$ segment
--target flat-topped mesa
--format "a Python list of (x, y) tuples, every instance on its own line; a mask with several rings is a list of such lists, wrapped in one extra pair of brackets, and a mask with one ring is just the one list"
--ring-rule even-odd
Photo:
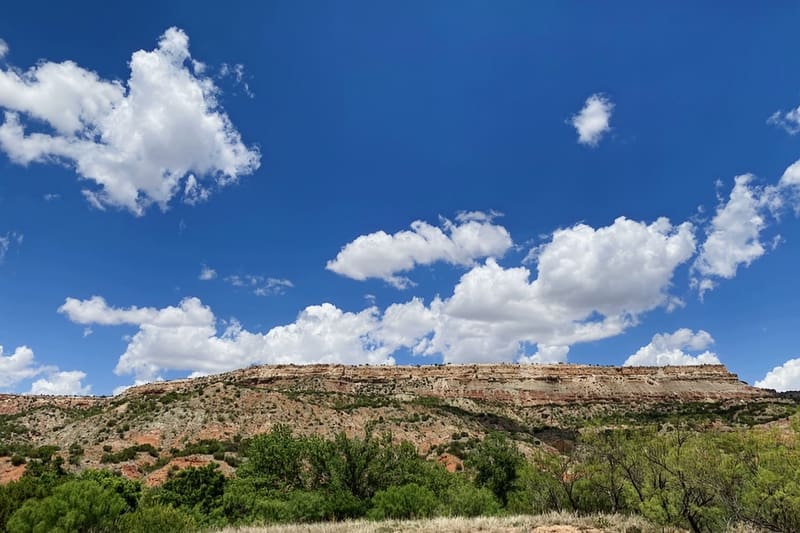
[(32, 395), (0, 394), (0, 415), (13, 415), (22, 411), (27, 410), (45, 407), (55, 406), (62, 409), (85, 409), (104, 404), (105, 399), (101, 397), (83, 396), (58, 396)]
[[(394, 366), (296, 365), (265, 365), (199, 379), (209, 384), (220, 381), (233, 382), (265, 390), (304, 392), (319, 392), (386, 396), (399, 398), (426, 397), (445, 399), (466, 399), (526, 406), (579, 403), (627, 403), (681, 401), (716, 401), (772, 397), (774, 392), (749, 386), (721, 365), (654, 367), (611, 367), (565, 364), (545, 365), (473, 364), (467, 365)], [(174, 382), (153, 384), (132, 388), (128, 393), (157, 394), (168, 390), (185, 390), (200, 384), (195, 380), (180, 380)]]

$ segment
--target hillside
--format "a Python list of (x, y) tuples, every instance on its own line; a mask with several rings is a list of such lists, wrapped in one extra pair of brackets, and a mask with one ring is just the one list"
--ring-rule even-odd
[[(132, 388), (115, 397), (49, 397), (0, 395), (0, 439), (7, 455), (35, 456), (37, 447), (53, 445), (74, 469), (89, 467), (112, 467), (131, 477), (144, 478), (153, 485), (164, 479), (170, 461), (178, 467), (208, 463), (214, 453), (229, 472), (236, 466), (238, 445), (249, 437), (267, 431), (277, 423), (289, 424), (297, 434), (330, 436), (343, 431), (349, 435), (362, 434), (368, 426), (376, 433), (391, 432), (395, 440), (410, 440), (423, 455), (441, 460), (452, 469), (459, 468), (461, 452), (491, 430), (505, 431), (523, 447), (544, 446), (562, 450), (570, 447), (577, 429), (588, 422), (613, 425), (679, 417), (690, 422), (752, 425), (781, 419), (791, 411), (794, 401), (745, 384), (723, 366), (628, 368), (569, 365), (465, 365), (360, 367), (311, 365), (307, 366), (260, 366), (207, 377), (150, 384)], [(8, 458), (0, 459), (0, 479), (15, 479), (23, 470)]]

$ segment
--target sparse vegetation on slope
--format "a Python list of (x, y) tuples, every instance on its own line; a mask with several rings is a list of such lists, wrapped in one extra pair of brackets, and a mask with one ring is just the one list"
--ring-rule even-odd
[[(25, 531), (34, 521), (46, 529), (65, 527), (47, 508), (75, 508), (79, 527), (108, 531), (181, 531), (237, 525), (331, 521), (524, 515), (558, 512), (592, 516), (625, 516), (662, 528), (681, 528), (699, 533), (722, 531), (736, 523), (768, 531), (800, 531), (800, 451), (796, 400), (745, 387), (720, 367), (622, 372), (603, 369), (597, 396), (581, 400), (584, 386), (597, 380), (569, 366), (546, 369), (543, 379), (533, 384), (513, 376), (513, 367), (470, 367), (390, 370), (388, 374), (410, 373), (393, 383), (382, 370), (336, 367), (341, 374), (324, 376), (316, 369), (252, 369), (219, 376), (139, 387), (112, 399), (0, 397), (0, 473), (9, 483), (0, 486), (0, 523), (3, 531)], [(102, 505), (97, 508), (67, 499), (64, 486)], [(630, 402), (631, 392), (650, 385), (663, 392), (648, 393), (647, 401)], [(561, 391), (549, 404), (542, 400), (549, 386)], [(610, 401), (608, 391), (621, 391), (620, 401)]]

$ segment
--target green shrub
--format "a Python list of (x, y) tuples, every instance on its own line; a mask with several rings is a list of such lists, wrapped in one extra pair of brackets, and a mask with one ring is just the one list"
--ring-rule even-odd
[(141, 507), (133, 512), (123, 515), (119, 521), (119, 530), (128, 533), (181, 533), (197, 530), (197, 525), (191, 516), (173, 507), (162, 505), (152, 505), (154, 506)]
[(385, 490), (377, 492), (372, 499), (372, 507), (368, 514), (369, 518), (378, 520), (385, 519), (402, 519), (425, 518), (433, 516), (439, 504), (435, 494), (426, 488), (413, 483), (397, 487), (390, 487)]
[(484, 487), (479, 487), (467, 482), (460, 482), (455, 484), (447, 490), (443, 498), (447, 514), (451, 516), (463, 516), (467, 517), (486, 516), (491, 516), (499, 514), (501, 510), (500, 502), (490, 490)]
[(296, 523), (320, 522), (330, 518), (332, 513), (327, 495), (321, 492), (296, 491), (289, 494), (286, 501), (288, 510), (286, 518), (288, 521)]
[(79, 479), (84, 480), (88, 480), (96, 482), (103, 487), (112, 491), (121, 497), (126, 503), (125, 512), (136, 510), (142, 491), (142, 484), (138, 481), (129, 479), (124, 477), (119, 473), (108, 470), (98, 470), (90, 469), (82, 472)]
[(19, 454), (14, 454), (11, 458), (11, 464), (14, 466), (19, 466), (25, 464), (26, 464), (26, 458)]
[(513, 488), (518, 475), (518, 471), (524, 463), (524, 458), (513, 441), (503, 434), (495, 432), (488, 434), (472, 453), (466, 464), (475, 471), (475, 480), (478, 485), (488, 487), (505, 506), (507, 502), (507, 495)]
[(161, 487), (156, 498), (161, 503), (188, 509), (196, 509), (207, 515), (217, 508), (221, 506), (226, 481), (223, 475), (218, 470), (218, 464), (212, 463), (200, 468), (189, 468), (182, 470), (167, 480)]
[(82, 531), (111, 531), (126, 506), (125, 501), (117, 494), (94, 481), (83, 480), (67, 482), (55, 488), (52, 495), (41, 499), (29, 499), (9, 519), (7, 528), (10, 533), (29, 533), (49, 531), (61, 532)]

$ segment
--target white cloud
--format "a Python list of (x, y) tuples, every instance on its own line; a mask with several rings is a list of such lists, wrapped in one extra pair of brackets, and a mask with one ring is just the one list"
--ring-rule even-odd
[(537, 352), (530, 356), (521, 356), (519, 359), (519, 363), (526, 364), (549, 364), (566, 362), (569, 351), (569, 346), (555, 346), (539, 345), (537, 348)]
[(82, 385), (82, 380), (86, 378), (86, 373), (79, 371), (64, 371), (51, 373), (47, 378), (39, 379), (32, 384), (30, 394), (45, 395), (88, 395), (91, 390), (91, 385)]
[(592, 147), (597, 146), (604, 134), (610, 130), (610, 120), (614, 104), (606, 97), (599, 93), (591, 95), (586, 101), (583, 108), (575, 115), (571, 119), (571, 123), (578, 133), (578, 142)]
[(783, 365), (776, 367), (769, 371), (763, 379), (755, 383), (756, 387), (773, 389), (779, 391), (800, 390), (800, 358), (787, 360)]
[(800, 132), (800, 107), (785, 112), (777, 111), (770, 116), (767, 122), (782, 128), (791, 135), (794, 135)]
[(397, 274), (409, 271), (419, 265), (427, 265), (440, 261), (462, 266), (472, 266), (476, 259), (484, 257), (500, 257), (514, 244), (506, 228), (492, 223), (493, 214), (471, 212), (458, 214), (457, 224), (443, 218), (442, 227), (434, 226), (422, 221), (416, 221), (411, 224), (411, 231), (405, 230), (391, 235), (382, 231), (360, 236), (343, 247), (334, 260), (328, 261), (326, 268), (338, 274), (357, 280), (372, 278), (381, 279), (400, 289), (405, 288), (413, 284), (409, 279)]
[[(166, 369), (199, 373), (221, 372), (255, 363), (307, 363), (393, 364), (393, 355), (401, 348), (418, 355), (441, 355), (445, 362), (488, 362), (495, 361), (556, 362), (565, 360), (570, 345), (615, 336), (637, 321), (641, 314), (659, 306), (670, 306), (669, 288), (674, 270), (693, 255), (695, 246), (692, 224), (672, 225), (664, 218), (649, 224), (618, 218), (612, 225), (596, 229), (582, 224), (555, 232), (550, 241), (539, 248), (536, 280), (527, 267), (503, 268), (492, 258), (464, 273), (449, 298), (436, 298), (427, 306), (420, 298), (391, 305), (382, 312), (373, 305), (359, 312), (346, 312), (329, 303), (306, 307), (293, 323), (272, 328), (265, 333), (249, 332), (234, 320), (224, 324), (197, 298), (185, 298), (179, 305), (162, 308), (142, 307), (114, 308), (98, 295), (82, 301), (69, 297), (58, 310), (75, 323), (105, 325), (131, 324), (138, 328), (116, 366), (117, 374), (133, 374), (138, 381), (157, 379)], [(247, 278), (236, 278), (243, 286), (253, 287)], [(529, 355), (527, 348), (537, 344), (537, 352)]]
[(796, 186), (800, 186), (800, 159), (787, 168), (784, 172), (779, 182), (779, 186), (783, 187)]
[[(171, 27), (162, 36), (155, 50), (134, 52), (130, 62), (131, 75), (126, 83), (104, 79), (69, 60), (61, 63), (41, 62), (24, 73), (14, 68), (0, 69), (0, 107), (5, 108), (5, 121), (0, 127), (0, 148), (16, 163), (26, 165), (32, 162), (61, 162), (73, 165), (81, 178), (94, 182), (97, 188), (82, 191), (89, 202), (100, 209), (110, 206), (123, 207), (140, 216), (151, 203), (165, 209), (184, 181), (184, 200), (190, 203), (205, 200), (213, 187), (223, 187), (256, 170), (260, 159), (258, 150), (244, 145), (239, 134), (218, 103), (219, 90), (210, 77), (205, 77), (196, 69), (192, 72), (188, 36), (181, 30)], [(25, 133), (28, 122), (44, 123), (52, 129), (51, 133)]]
[(202, 265), (200, 275), (199, 273), (198, 279), (204, 281), (214, 280), (217, 276), (217, 271), (211, 268), (206, 265)]
[(12, 354), (4, 355), (4, 348), (0, 345), (0, 389), (8, 389), (27, 379), (43, 374), (48, 376), (38, 380), (32, 384), (31, 394), (89, 394), (90, 386), (84, 386), (80, 383), (86, 376), (83, 372), (75, 371), (61, 372), (57, 367), (37, 364), (33, 351), (26, 346), (19, 346)]
[[(648, 345), (642, 347), (634, 354), (628, 357), (623, 366), (653, 366), (721, 364), (715, 353), (706, 350), (714, 341), (710, 334), (702, 329), (696, 332), (686, 328), (682, 328), (670, 334), (655, 334)], [(686, 352), (699, 352), (703, 352), (696, 355), (691, 355)]]
[(51, 202), (60, 199), (60, 194), (56, 193), (47, 193), (43, 195), (43, 199), (47, 202)]
[(246, 78), (244, 65), (238, 64), (228, 65), (227, 63), (223, 63), (220, 68), (219, 73), (220, 78), (232, 77), (236, 85), (240, 85), (243, 89), (246, 95), (251, 98), (254, 98), (255, 96), (248, 83), (245, 78)]
[(1, 39), (0, 40), (0, 59), (2, 59), (7, 55), (9, 51), (9, 47), (5, 40)]
[(103, 298), (95, 297), (83, 301), (69, 298), (59, 310), (74, 322), (81, 324), (93, 323), (100, 325), (131, 324), (140, 328), (129, 340), (126, 351), (120, 358), (115, 370), (116, 374), (133, 374), (139, 382), (155, 380), (166, 369), (205, 373), (221, 372), (258, 363), (267, 364), (294, 363), (391, 364), (395, 361), (389, 356), (401, 346), (397, 345), (420, 327), (403, 315), (399, 310), (386, 313), (391, 317), (382, 325), (379, 311), (373, 306), (358, 313), (345, 312), (328, 303), (306, 307), (292, 324), (275, 327), (265, 333), (247, 332), (237, 321), (231, 321), (220, 332), (217, 327), (218, 321), (211, 310), (196, 298), (185, 298), (178, 306), (159, 309), (130, 307), (126, 309), (109, 307)]
[(692, 282), (701, 295), (716, 286), (716, 278), (732, 279), (741, 265), (748, 266), (767, 251), (761, 240), (762, 231), (767, 227), (767, 216), (769, 211), (777, 209), (781, 201), (775, 187), (759, 187), (752, 184), (753, 175), (742, 175), (735, 178), (735, 184), (727, 201), (718, 205), (716, 213), (709, 226), (706, 241), (702, 244), (700, 252), (692, 266), (692, 270), (695, 275)]
[[(583, 224), (554, 232), (552, 239), (538, 248), (538, 276), (531, 281), (531, 273), (526, 267), (504, 268), (491, 259), (463, 275), (449, 299), (432, 301), (430, 308), (437, 316), (435, 331), (424, 351), (429, 354), (441, 353), (448, 362), (504, 361), (555, 362), (563, 360), (571, 344), (601, 339), (619, 334), (636, 321), (640, 314), (671, 302), (668, 292), (674, 270), (692, 256), (695, 250), (694, 229), (690, 223), (673, 226), (664, 218), (648, 224), (620, 217), (611, 226), (595, 229)], [(525, 351), (526, 345), (538, 345), (537, 353), (529, 356)]]
[(0, 388), (7, 388), (12, 386), (23, 380), (33, 377), (39, 374), (43, 371), (42, 367), (35, 364), (33, 351), (26, 346), (20, 346), (11, 354), (5, 356), (3, 348), (0, 344)]
[(9, 232), (4, 235), (0, 235), (0, 262), (2, 262), (11, 247), (15, 245), (21, 245), (24, 239), (24, 235), (16, 232)]
[(245, 275), (234, 275), (226, 277), (225, 281), (236, 287), (245, 287), (252, 290), (253, 294), (260, 296), (280, 295), (285, 294), (286, 289), (293, 288), (294, 284), (291, 280), (280, 278), (268, 277), (257, 275), (243, 274)]

